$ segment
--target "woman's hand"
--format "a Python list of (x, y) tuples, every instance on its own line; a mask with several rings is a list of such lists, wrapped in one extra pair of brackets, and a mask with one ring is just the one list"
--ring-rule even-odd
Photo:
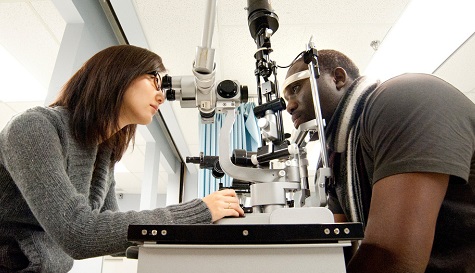
[(230, 189), (224, 189), (226, 190), (217, 191), (207, 196), (202, 199), (208, 207), (211, 213), (212, 217), (212, 223), (224, 217), (229, 216), (239, 217), (244, 215), (244, 211), (240, 206), (239, 201), (236, 194), (234, 190)]

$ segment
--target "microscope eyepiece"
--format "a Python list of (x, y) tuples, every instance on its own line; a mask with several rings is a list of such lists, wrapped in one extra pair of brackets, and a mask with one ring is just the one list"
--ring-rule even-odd
[(176, 97), (175, 96), (175, 90), (171, 89), (166, 90), (164, 89), (163, 89), (165, 93), (165, 96), (166, 100), (171, 101), (175, 101)]
[(162, 78), (162, 81), (161, 86), (165, 96), (166, 100), (171, 101), (175, 101), (176, 97), (175, 96), (175, 90), (172, 89), (172, 77), (167, 74)]
[(162, 89), (167, 89), (172, 88), (172, 77), (167, 74), (164, 76), (163, 76), (161, 85)]

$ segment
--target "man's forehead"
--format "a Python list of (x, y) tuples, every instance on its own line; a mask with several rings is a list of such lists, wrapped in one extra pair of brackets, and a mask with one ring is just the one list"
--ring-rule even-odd
[(283, 95), (285, 95), (286, 91), (288, 88), (288, 87), (297, 82), (300, 82), (309, 78), (310, 76), (310, 71), (308, 70), (304, 70), (302, 71), (296, 71), (296, 72), (292, 74), (288, 74), (288, 75), (284, 82), (282, 86)]
[(308, 68), (308, 64), (307, 64), (302, 60), (304, 59), (299, 59), (288, 69), (287, 73), (286, 78), (296, 73), (301, 71), (309, 69)]

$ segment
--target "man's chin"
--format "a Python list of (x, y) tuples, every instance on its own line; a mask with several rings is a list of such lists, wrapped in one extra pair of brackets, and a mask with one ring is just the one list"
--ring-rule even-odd
[(297, 128), (302, 124), (298, 119), (294, 121), (293, 124), (295, 129), (299, 129)]
[(312, 119), (307, 119), (309, 120), (305, 119), (299, 118), (294, 121), (293, 122), (295, 129), (298, 129), (300, 125), (304, 124)]

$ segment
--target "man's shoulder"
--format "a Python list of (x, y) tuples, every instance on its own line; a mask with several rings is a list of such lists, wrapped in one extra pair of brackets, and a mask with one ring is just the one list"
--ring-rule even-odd
[(393, 109), (397, 112), (402, 113), (406, 110), (412, 112), (413, 109), (421, 110), (425, 109), (430, 112), (439, 110), (442, 111), (448, 109), (451, 111), (457, 111), (461, 109), (475, 109), (474, 104), (458, 89), (446, 81), (434, 75), (421, 73), (405, 73), (387, 80), (380, 84), (366, 102), (366, 108), (376, 108), (372, 110), (386, 111)]
[(376, 93), (380, 96), (384, 95), (389, 96), (388, 92), (393, 92), (395, 96), (398, 96), (404, 99), (403, 95), (407, 95), (411, 97), (419, 95), (422, 96), (428, 96), (430, 95), (436, 97), (455, 96), (459, 96), (463, 97), (463, 93), (451, 84), (443, 79), (431, 74), (419, 73), (406, 73), (394, 77), (382, 82), (380, 86), (377, 88)]

